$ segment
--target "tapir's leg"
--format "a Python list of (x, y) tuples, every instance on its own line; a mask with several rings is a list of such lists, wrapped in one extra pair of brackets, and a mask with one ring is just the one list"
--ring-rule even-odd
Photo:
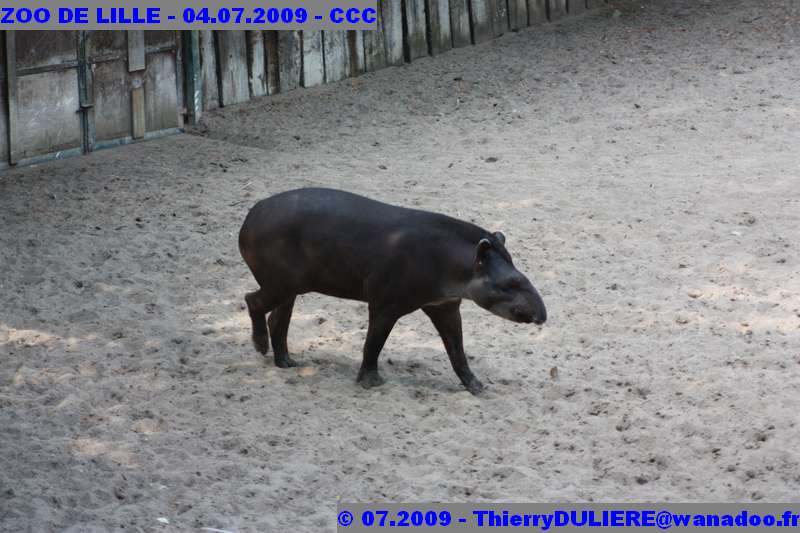
[(288, 355), (287, 336), (294, 303), (296, 297), (293, 296), (273, 310), (269, 316), (268, 323), (274, 354), (275, 365), (282, 368), (294, 367), (299, 365)]
[(357, 382), (361, 383), (362, 387), (369, 388), (382, 385), (385, 382), (378, 372), (378, 357), (390, 333), (398, 318), (398, 315), (385, 312), (377, 312), (370, 308), (370, 314), (368, 330), (363, 352), (363, 361), (357, 378)]
[(433, 323), (443, 341), (446, 350), (453, 368), (463, 384), (471, 393), (476, 395), (483, 389), (483, 385), (474, 375), (469, 367), (463, 347), (462, 326), (459, 308), (461, 302), (459, 300), (434, 306), (426, 306), (421, 309), (426, 313)]
[(262, 354), (266, 355), (269, 350), (269, 337), (267, 332), (266, 315), (266, 311), (263, 306), (264, 299), (263, 290), (259, 290), (246, 294), (245, 299), (252, 324), (252, 339), (255, 349)]
[(257, 351), (265, 355), (269, 349), (269, 338), (266, 320), (266, 315), (287, 298), (285, 294), (279, 295), (275, 293), (266, 291), (263, 289), (246, 294), (245, 298), (252, 324), (252, 337), (253, 343)]

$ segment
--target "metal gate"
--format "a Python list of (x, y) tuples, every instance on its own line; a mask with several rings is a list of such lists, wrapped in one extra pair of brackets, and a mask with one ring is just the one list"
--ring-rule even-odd
[(48, 159), (60, 158), (179, 131), (183, 124), (180, 31), (5, 31), (0, 48), (0, 97), (4, 103), (0, 112), (0, 166), (32, 163)]

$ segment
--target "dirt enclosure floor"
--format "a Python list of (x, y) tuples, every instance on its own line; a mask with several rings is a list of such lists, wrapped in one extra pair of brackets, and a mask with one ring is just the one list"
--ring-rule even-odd
[[(339, 83), (209, 113), (196, 132), (3, 173), (0, 185), (0, 531), (199, 531), (209, 527), (238, 532), (332, 531), (337, 501), (796, 501), (800, 488), (800, 95), (800, 10), (792, 0), (625, 3), (576, 19), (508, 35), (496, 41)], [(364, 304), (313, 295), (299, 298), (289, 336), (290, 349), (305, 367), (280, 371), (252, 349), (242, 295), (256, 286), (237, 250), (236, 234), (250, 205), (271, 193), (307, 185), (334, 186), (404, 205), (444, 212), (502, 232), (519, 268), (530, 275), (550, 308), (545, 326), (512, 325), (466, 302), (463, 309), (466, 348), (474, 371), (489, 388), (483, 397), (472, 397), (457, 382), (433, 328), (420, 312), (400, 320), (380, 359), (386, 385), (366, 392), (354, 383), (368, 320)]]

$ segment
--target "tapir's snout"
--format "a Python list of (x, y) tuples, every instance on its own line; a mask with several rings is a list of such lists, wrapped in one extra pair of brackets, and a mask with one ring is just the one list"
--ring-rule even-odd
[(547, 320), (547, 312), (544, 304), (541, 298), (537, 292), (536, 296), (537, 304), (535, 307), (535, 310), (533, 318), (533, 323), (537, 325), (543, 325)]
[(525, 305), (512, 307), (512, 313), (516, 321), (524, 323), (533, 323), (537, 325), (541, 325), (545, 323), (547, 319), (547, 312), (544, 304), (540, 296), (536, 290), (531, 287), (531, 293), (527, 296)]
[(545, 323), (547, 319), (546, 311), (542, 305), (540, 310), (533, 311), (531, 310), (524, 310), (520, 308), (513, 308), (511, 310), (514, 321), (522, 323), (532, 323), (537, 325), (541, 325)]
[(537, 318), (532, 311), (526, 310), (519, 308), (515, 307), (510, 310), (514, 320), (514, 321), (522, 323), (541, 323), (537, 322)]

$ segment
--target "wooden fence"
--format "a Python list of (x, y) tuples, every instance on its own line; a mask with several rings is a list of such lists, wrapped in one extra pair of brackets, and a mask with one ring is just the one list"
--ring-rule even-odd
[(195, 122), (204, 110), (244, 102), (253, 98), (336, 81), (489, 40), (504, 33), (603, 5), (606, 0), (378, 0), (378, 29), (367, 31), (5, 31), (0, 36), (0, 168), (73, 155), (179, 131), (186, 122)]
[(184, 39), (193, 49), (186, 51), (187, 79), (186, 94), (195, 96), (187, 105), (188, 120), (197, 119), (204, 110), (243, 102), (253, 98), (336, 81), (363, 73), (409, 62), (424, 56), (441, 54), (451, 49), (486, 42), (507, 32), (521, 29), (534, 24), (557, 20), (569, 14), (578, 14), (605, 4), (607, 0), (378, 0), (378, 29), (370, 31), (200, 31), (194, 40)]

